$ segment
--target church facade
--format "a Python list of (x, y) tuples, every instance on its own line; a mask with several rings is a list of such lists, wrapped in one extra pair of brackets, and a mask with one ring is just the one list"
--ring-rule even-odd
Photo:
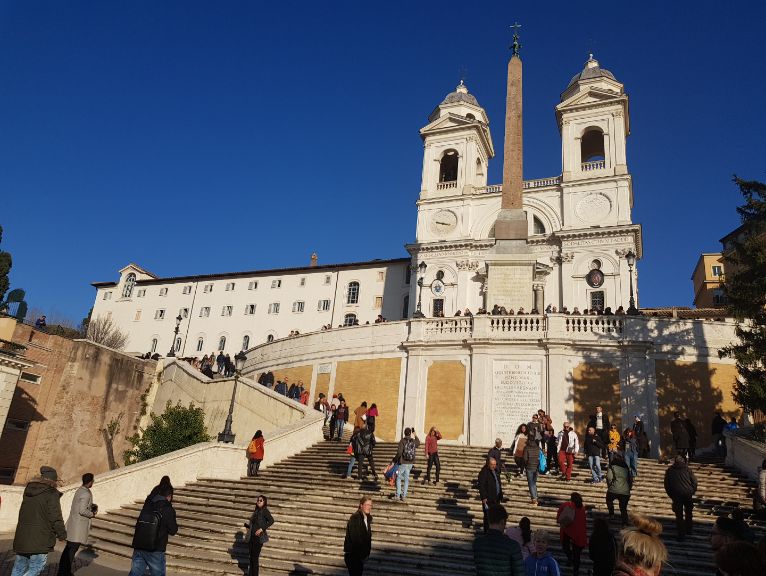
[[(310, 390), (310, 398), (342, 392), (351, 406), (375, 402), (380, 410), (376, 434), (386, 440), (398, 439), (409, 425), (422, 435), (435, 424), (449, 443), (488, 445), (498, 437), (510, 444), (517, 427), (541, 407), (552, 416), (557, 430), (568, 419), (580, 433), (598, 404), (621, 426), (626, 428), (640, 415), (656, 456), (666, 444), (671, 413), (679, 409), (699, 425), (699, 447), (705, 447), (707, 424), (715, 408), (736, 414), (730, 391), (737, 375), (734, 364), (716, 353), (734, 338), (734, 322), (619, 315), (575, 315), (566, 312), (628, 308), (632, 296), (638, 302), (636, 261), (642, 257), (641, 227), (632, 221), (633, 193), (625, 143), (630, 131), (628, 99), (623, 85), (591, 56), (563, 91), (555, 112), (561, 136), (562, 174), (538, 180), (522, 181), (521, 102), (521, 61), (516, 51), (509, 62), (503, 185), (488, 185), (487, 168), (495, 154), (486, 111), (462, 83), (437, 106), (420, 132), (424, 145), (422, 180), (417, 209), (416, 241), (406, 246), (409, 258), (320, 266), (314, 258), (308, 267), (168, 278), (158, 277), (133, 264), (121, 269), (119, 281), (97, 283), (93, 317), (108, 316), (129, 336), (129, 351), (165, 353), (172, 345), (178, 356), (201, 356), (212, 351), (248, 354), (243, 376), (255, 379), (265, 370), (291, 382), (301, 380)], [(477, 315), (478, 309), (510, 304), (507, 315)], [(455, 315), (468, 308), (473, 316)]]

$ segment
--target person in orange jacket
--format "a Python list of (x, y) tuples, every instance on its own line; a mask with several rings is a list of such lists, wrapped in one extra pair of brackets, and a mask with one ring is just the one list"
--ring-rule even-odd
[(261, 462), (264, 457), (264, 448), (265, 440), (261, 430), (257, 430), (250, 443), (247, 449), (248, 467), (247, 476), (257, 476)]

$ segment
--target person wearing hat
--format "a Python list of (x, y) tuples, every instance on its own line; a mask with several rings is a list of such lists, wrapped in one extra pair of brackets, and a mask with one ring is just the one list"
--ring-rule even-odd
[(57, 490), (58, 478), (56, 470), (43, 465), (40, 469), (40, 476), (32, 479), (25, 487), (13, 544), (13, 549), (16, 555), (12, 576), (38, 576), (46, 565), (48, 553), (54, 548), (56, 540), (64, 541), (67, 537), (60, 504), (62, 493)]
[(72, 503), (68, 520), (66, 524), (67, 536), (67, 543), (62, 553), (59, 563), (58, 576), (71, 576), (73, 572), (72, 566), (79, 547), (87, 541), (91, 525), (91, 519), (96, 515), (98, 507), (94, 504), (91, 491), (94, 481), (94, 474), (85, 472), (82, 477), (82, 484), (75, 493)]

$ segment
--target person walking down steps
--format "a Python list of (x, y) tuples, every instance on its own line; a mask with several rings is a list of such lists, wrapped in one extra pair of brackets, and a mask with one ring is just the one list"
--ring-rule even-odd
[(247, 473), (249, 477), (257, 476), (261, 463), (264, 458), (264, 448), (265, 440), (261, 430), (257, 430), (250, 443), (247, 448), (248, 468)]

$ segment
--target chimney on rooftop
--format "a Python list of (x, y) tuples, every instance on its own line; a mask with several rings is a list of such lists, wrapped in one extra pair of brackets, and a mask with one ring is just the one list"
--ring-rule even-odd
[(313, 252), (310, 258), (310, 267), (316, 267), (318, 263), (318, 256), (316, 252)]

